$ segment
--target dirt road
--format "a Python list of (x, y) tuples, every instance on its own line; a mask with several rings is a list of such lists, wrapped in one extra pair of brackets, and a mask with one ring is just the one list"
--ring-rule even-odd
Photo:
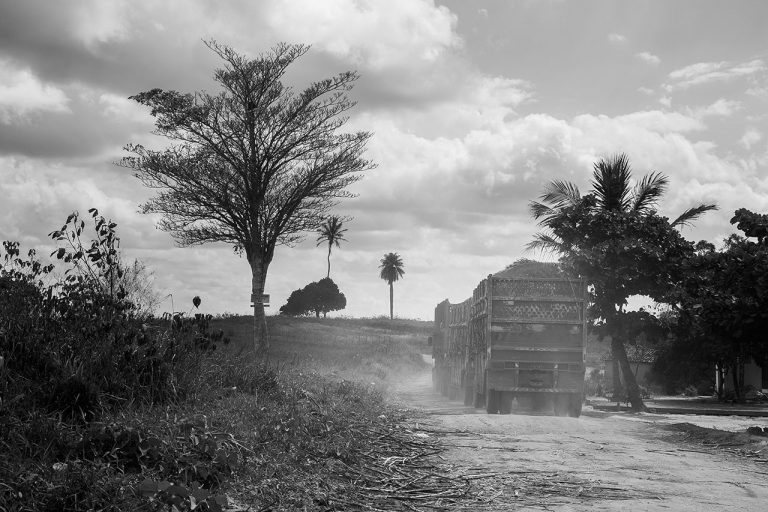
[[(589, 511), (629, 510), (714, 511), (725, 510), (768, 511), (768, 443), (753, 439), (754, 443), (733, 442), (733, 433), (718, 437), (689, 426), (675, 427), (673, 418), (642, 415), (596, 413), (588, 410), (578, 419), (547, 416), (510, 415), (490, 415), (448, 400), (432, 391), (430, 373), (425, 373), (406, 380), (395, 390), (394, 397), (404, 406), (421, 410), (423, 414), (413, 428), (424, 435), (438, 435), (450, 447), (442, 455), (441, 463), (455, 476), (467, 479), (471, 484), (470, 500), (445, 506), (452, 509), (494, 511), (518, 510)], [(768, 427), (766, 419), (748, 419), (743, 427), (757, 425)], [(741, 428), (739, 418), (732, 418), (729, 423), (733, 431)], [(679, 422), (689, 421), (692, 417), (682, 417)], [(701, 444), (714, 439), (715, 444)], [(750, 439), (744, 434), (738, 440)]]

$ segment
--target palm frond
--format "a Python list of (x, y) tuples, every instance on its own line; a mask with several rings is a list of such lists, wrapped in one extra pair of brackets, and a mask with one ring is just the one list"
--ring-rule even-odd
[(347, 241), (343, 235), (347, 230), (346, 228), (342, 228), (343, 224), (342, 219), (336, 216), (331, 216), (316, 230), (319, 235), (316, 240), (317, 242), (316, 247), (326, 242), (330, 246), (336, 245), (335, 246), (340, 247), (340, 241)]
[(535, 251), (555, 253), (565, 253), (568, 249), (564, 243), (556, 238), (555, 236), (547, 233), (539, 232), (534, 235), (534, 240), (530, 242), (526, 245), (526, 250)]
[(536, 201), (532, 201), (528, 203), (530, 212), (534, 219), (538, 219), (550, 215), (555, 211), (551, 207), (542, 203)]
[(627, 211), (630, 206), (631, 189), (630, 185), (631, 179), (631, 169), (627, 155), (622, 153), (600, 159), (594, 166), (592, 185), (601, 208), (610, 211)]
[(390, 283), (394, 282), (404, 275), (404, 264), (399, 254), (395, 253), (387, 253), (380, 261), (380, 278)]
[(669, 182), (668, 177), (658, 172), (647, 173), (636, 186), (632, 194), (633, 198), (631, 208), (634, 211), (647, 211), (653, 207), (666, 190)]
[(703, 204), (687, 209), (670, 224), (674, 227), (681, 226), (690, 226), (692, 222), (703, 214), (709, 211), (719, 210), (717, 204)]
[(574, 184), (570, 182), (559, 180), (554, 180), (545, 186), (544, 193), (539, 198), (545, 203), (549, 203), (552, 207), (559, 208), (567, 206), (572, 206), (578, 203), (581, 197), (578, 187)]

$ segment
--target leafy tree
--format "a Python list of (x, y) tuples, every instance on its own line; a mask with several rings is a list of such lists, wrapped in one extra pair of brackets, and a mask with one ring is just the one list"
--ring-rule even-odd
[[(744, 364), (751, 360), (762, 366), (768, 365), (768, 342), (765, 337), (768, 327), (768, 246), (765, 242), (768, 231), (768, 215), (757, 214), (741, 208), (730, 221), (749, 237), (757, 238), (756, 242), (735, 234), (726, 239), (723, 250), (718, 251), (711, 245), (700, 245), (696, 255), (685, 262), (683, 279), (673, 296), (679, 318), (674, 348), (687, 347), (695, 348), (696, 357), (702, 359), (721, 372), (721, 384), (728, 373), (732, 379), (737, 399), (744, 398)], [(722, 397), (722, 388), (717, 390)]]
[(400, 256), (396, 253), (386, 253), (380, 262), (380, 278), (386, 281), (389, 285), (390, 319), (393, 319), (393, 283), (403, 276), (405, 272), (403, 271), (404, 264)]
[(329, 278), (325, 278), (315, 283), (311, 283), (308, 287), (307, 293), (309, 305), (318, 318), (321, 312), (325, 318), (328, 311), (337, 311), (346, 308), (346, 299), (343, 293), (341, 293), (337, 285)]
[(307, 306), (306, 296), (303, 288), (292, 291), (286, 303), (280, 307), (280, 314), (290, 316), (306, 316), (310, 311)]
[(343, 223), (338, 216), (330, 216), (325, 222), (317, 231), (319, 234), (316, 246), (326, 243), (328, 244), (328, 254), (327, 259), (328, 265), (327, 278), (330, 278), (330, 261), (331, 251), (333, 246), (340, 247), (340, 241), (346, 241), (343, 235), (348, 229), (342, 228)]
[(317, 318), (322, 313), (325, 318), (327, 312), (341, 310), (346, 307), (346, 299), (343, 293), (341, 293), (337, 285), (329, 278), (324, 278), (317, 282), (313, 282), (301, 289), (293, 291), (289, 297), (286, 304), (280, 307), (280, 313), (291, 316), (302, 316), (314, 313)]
[(263, 295), (268, 270), (277, 245), (292, 245), (301, 240), (304, 232), (316, 230), (339, 199), (352, 196), (345, 188), (362, 177), (362, 173), (374, 166), (362, 156), (371, 134), (367, 132), (339, 133), (355, 103), (346, 95), (359, 76), (351, 71), (318, 81), (298, 93), (281, 82), (287, 68), (308, 51), (308, 46), (281, 43), (255, 58), (250, 59), (221, 44), (209, 42), (208, 47), (224, 61), (224, 67), (215, 71), (214, 79), (222, 87), (219, 93), (198, 92), (191, 94), (155, 89), (130, 97), (149, 108), (156, 121), (156, 132), (174, 142), (165, 150), (157, 151), (130, 144), (126, 149), (134, 154), (121, 160), (120, 164), (136, 171), (136, 176), (148, 187), (160, 191), (141, 207), (143, 212), (161, 214), (160, 228), (170, 233), (179, 245), (186, 246), (214, 242), (230, 243), (238, 254), (244, 253), (251, 269), (251, 291), (254, 298), (254, 344), (263, 351), (268, 345), (264, 308), (258, 299)]
[(509, 265), (502, 271), (495, 274), (496, 277), (516, 277), (539, 278), (561, 278), (568, 277), (561, 264), (554, 262), (543, 262), (524, 258), (520, 258), (513, 263)]
[(675, 228), (689, 223), (705, 212), (716, 209), (716, 205), (704, 204), (688, 209), (672, 222), (656, 213), (655, 205), (668, 187), (668, 179), (660, 173), (648, 173), (633, 187), (628, 157), (622, 154), (599, 160), (594, 166), (590, 193), (583, 197), (573, 183), (555, 180), (547, 186), (540, 202), (532, 202), (530, 208), (533, 216), (546, 231), (538, 233), (529, 248), (554, 251), (561, 254), (563, 263), (588, 282), (592, 291), (591, 316), (603, 325), (602, 332), (611, 337), (611, 346), (614, 357), (619, 363), (633, 409), (644, 410), (638, 386), (630, 367), (621, 335), (626, 314), (624, 308), (630, 295), (646, 295), (661, 301), (677, 279), (681, 262), (693, 252), (693, 245), (684, 239)]

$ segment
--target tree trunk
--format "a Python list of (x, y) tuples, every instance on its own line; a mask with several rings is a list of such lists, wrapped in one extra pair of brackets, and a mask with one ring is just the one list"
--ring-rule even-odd
[(718, 400), (723, 400), (724, 396), (725, 375), (726, 375), (725, 367), (725, 363), (721, 361), (716, 364), (716, 370), (717, 374), (716, 379), (716, 393), (718, 397)]
[(252, 293), (254, 312), (253, 333), (254, 331), (254, 348), (256, 352), (265, 356), (269, 348), (269, 340), (267, 334), (267, 330), (265, 310), (262, 300), (262, 296), (264, 292), (268, 264), (264, 262), (259, 256), (253, 256), (249, 262), (252, 273)]
[(621, 372), (624, 379), (624, 384), (628, 395), (632, 410), (639, 412), (647, 410), (640, 395), (640, 391), (628, 360), (624, 346), (618, 336), (612, 336), (611, 346), (614, 358), (618, 360), (621, 368)]
[(393, 282), (389, 281), (389, 287), (390, 295), (389, 293), (390, 311), (390, 319), (393, 320)]
[(621, 401), (621, 397), (623, 393), (619, 363), (617, 356), (613, 352), (612, 357), (612, 373), (613, 396), (614, 400), (617, 404)]
[(740, 357), (737, 357), (734, 364), (732, 372), (733, 373), (732, 377), (734, 386), (734, 390), (736, 397), (736, 402), (741, 402), (743, 399), (744, 373), (744, 359)]
[(327, 259), (327, 278), (331, 277), (330, 276), (330, 269), (331, 265), (330, 261), (331, 251), (331, 245), (329, 244), (328, 254)]

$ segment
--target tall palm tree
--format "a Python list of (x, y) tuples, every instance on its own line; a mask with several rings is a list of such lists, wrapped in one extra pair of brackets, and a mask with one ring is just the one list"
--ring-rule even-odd
[(393, 283), (404, 275), (404, 264), (400, 256), (396, 253), (389, 253), (384, 255), (380, 262), (380, 277), (389, 284), (390, 296), (390, 319), (393, 319)]
[[(539, 202), (531, 202), (530, 210), (534, 218), (548, 231), (537, 233), (528, 248), (546, 250), (566, 255), (573, 254), (578, 250), (576, 246), (589, 246), (590, 241), (583, 237), (576, 242), (563, 240), (554, 234), (554, 228), (571, 222), (575, 210), (580, 208), (587, 212), (602, 212), (630, 214), (655, 214), (657, 203), (668, 187), (668, 178), (657, 172), (648, 173), (632, 187), (631, 170), (627, 154), (619, 154), (599, 160), (595, 165), (591, 182), (592, 191), (583, 197), (577, 186), (569, 182), (557, 180), (547, 184)], [(612, 338), (612, 350), (616, 361), (620, 364), (633, 407), (640, 410), (644, 408), (634, 376), (629, 367), (625, 347), (615, 334)], [(605, 297), (609, 297), (612, 304), (604, 314), (612, 317), (623, 312), (622, 289), (616, 280), (604, 281), (605, 290), (595, 290)], [(705, 212), (717, 209), (715, 204), (702, 204), (687, 210), (670, 223), (672, 227), (680, 227), (689, 224)], [(617, 275), (616, 260), (608, 258), (606, 275)], [(618, 235), (612, 235), (613, 255), (621, 252)], [(606, 317), (606, 323), (612, 323), (615, 319)]]
[(335, 216), (332, 216), (325, 220), (327, 221), (317, 230), (318, 234), (316, 247), (324, 243), (328, 243), (328, 254), (327, 258), (328, 262), (327, 278), (330, 278), (330, 261), (331, 251), (333, 246), (340, 247), (340, 241), (346, 241), (343, 235), (348, 229), (342, 228), (343, 223), (339, 217)]
[[(644, 213), (655, 212), (655, 206), (668, 187), (669, 179), (664, 175), (654, 171), (646, 175), (632, 188), (631, 183), (631, 169), (627, 155), (623, 153), (600, 159), (594, 166), (593, 176), (591, 184), (593, 188), (592, 194), (596, 201), (596, 208), (605, 211), (615, 211)], [(539, 224), (544, 227), (550, 227), (558, 222), (566, 208), (578, 206), (584, 200), (577, 186), (570, 182), (555, 180), (545, 186), (545, 193), (540, 196), (541, 202), (531, 201), (530, 210), (534, 218), (540, 220)], [(715, 204), (703, 204), (688, 209), (671, 222), (672, 227), (681, 227), (689, 224), (705, 212), (718, 209)], [(561, 242), (548, 233), (537, 233), (533, 242), (527, 245), (529, 249), (538, 249), (562, 252), (564, 248)]]

